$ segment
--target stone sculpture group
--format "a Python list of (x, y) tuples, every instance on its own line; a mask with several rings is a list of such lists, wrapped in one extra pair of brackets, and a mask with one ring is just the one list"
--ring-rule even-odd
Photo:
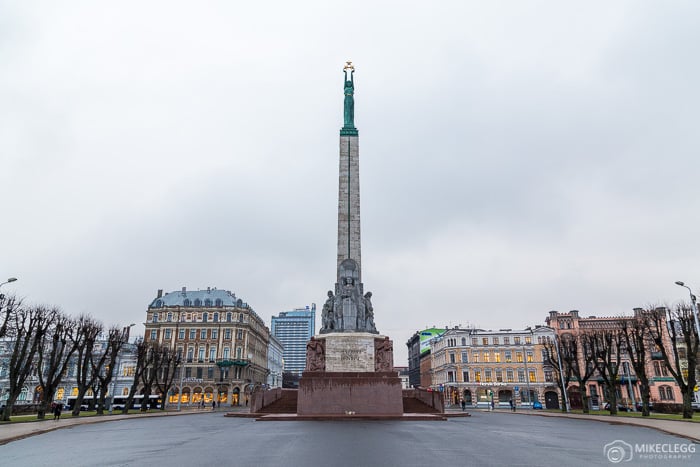
[(374, 321), (374, 311), (371, 301), (372, 293), (368, 292), (363, 295), (363, 285), (359, 281), (357, 263), (351, 259), (346, 259), (340, 264), (338, 274), (339, 282), (335, 284), (335, 294), (328, 290), (328, 297), (322, 309), (322, 325), (321, 334), (336, 332), (365, 332), (378, 334)]

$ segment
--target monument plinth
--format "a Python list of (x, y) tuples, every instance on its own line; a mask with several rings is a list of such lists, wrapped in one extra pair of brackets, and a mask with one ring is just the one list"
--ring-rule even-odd
[(329, 291), (322, 313), (322, 329), (307, 343), (306, 367), (299, 384), (297, 414), (302, 415), (387, 415), (400, 416), (403, 412), (401, 380), (393, 368), (393, 342), (386, 336), (379, 335), (374, 322), (374, 310), (371, 302), (372, 292), (365, 293), (361, 279), (360, 198), (359, 183), (359, 157), (358, 132), (354, 124), (354, 67), (348, 61), (344, 68), (344, 124), (340, 132), (337, 277), (334, 291)]

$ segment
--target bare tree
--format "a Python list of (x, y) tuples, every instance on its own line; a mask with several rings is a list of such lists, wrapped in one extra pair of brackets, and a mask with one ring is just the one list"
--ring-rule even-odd
[(135, 347), (137, 360), (134, 375), (134, 379), (126, 402), (122, 410), (122, 414), (127, 414), (132, 404), (140, 383), (142, 375), (148, 364), (149, 351), (149, 345), (142, 339), (136, 341)]
[(585, 335), (587, 340), (589, 340), (594, 358), (593, 362), (607, 390), (607, 399), (610, 405), (610, 411), (611, 415), (617, 415), (617, 394), (616, 389), (623, 352), (623, 345), (624, 339), (620, 329), (603, 329)]
[(552, 367), (557, 384), (558, 385), (562, 395), (562, 403), (561, 408), (562, 412), (567, 412), (566, 402), (565, 404), (566, 399), (564, 395), (571, 380), (571, 371), (570, 367), (565, 366), (563, 361), (561, 360), (561, 354), (555, 343), (556, 341), (556, 337), (555, 340), (548, 339), (544, 342), (545, 354), (544, 362), (548, 364)]
[(622, 327), (621, 331), (624, 339), (624, 343), (628, 357), (639, 382), (642, 401), (642, 416), (649, 416), (649, 409), (650, 391), (649, 376), (647, 372), (648, 349), (653, 347), (653, 343), (649, 332), (648, 314), (641, 309), (635, 309), (635, 317), (631, 319), (622, 321)]
[(93, 353), (95, 350), (95, 345), (98, 337), (102, 331), (102, 324), (91, 317), (87, 315), (81, 315), (77, 320), (76, 336), (74, 342), (76, 346), (77, 357), (76, 362), (76, 383), (78, 392), (72, 412), (72, 416), (79, 416), (82, 403), (87, 392), (91, 387), (96, 377), (93, 367)]
[[(97, 364), (93, 364), (93, 370), (96, 376), (95, 386), (97, 390), (93, 389), (96, 395), (99, 391), (99, 400), (97, 404), (97, 414), (100, 415), (104, 414), (105, 401), (109, 386), (115, 374), (115, 369), (120, 351), (128, 338), (128, 328), (121, 329), (114, 326), (109, 329), (106, 345), (99, 359), (97, 360)], [(117, 373), (120, 368), (116, 368)]]
[[(700, 339), (694, 326), (694, 307), (686, 303), (678, 303), (669, 314), (669, 319), (667, 323), (667, 309), (663, 307), (656, 308), (650, 315), (648, 322), (650, 335), (657, 349), (660, 353), (669, 373), (673, 376), (681, 391), (683, 399), (683, 418), (691, 419), (693, 415), (692, 400), (694, 387), (697, 383), (696, 369), (698, 362), (698, 352), (700, 348)], [(670, 348), (667, 348), (664, 331), (668, 334)]]
[(38, 411), (38, 419), (43, 419), (53, 399), (54, 395), (64, 376), (68, 364), (76, 349), (74, 341), (70, 339), (75, 331), (75, 322), (56, 308), (49, 310), (53, 317), (48, 330), (44, 335), (42, 341), (39, 345), (38, 350), (37, 369), (40, 385), (42, 389), (40, 403)]
[(162, 345), (159, 350), (161, 354), (160, 363), (160, 367), (157, 371), (157, 377), (155, 383), (156, 387), (163, 397), (163, 402), (161, 405), (161, 410), (165, 410), (166, 400), (172, 387), (175, 376), (181, 364), (181, 357), (175, 350), (168, 347), (170, 346)]
[(567, 382), (574, 380), (578, 383), (578, 388), (584, 413), (589, 413), (590, 404), (589, 397), (587, 393), (587, 383), (595, 372), (595, 368), (590, 340), (583, 334), (576, 336), (569, 334), (564, 334), (560, 340), (561, 355)]
[(51, 313), (46, 306), (32, 306), (30, 307), (16, 307), (11, 314), (11, 318), (7, 328), (7, 335), (12, 341), (12, 351), (9, 363), (9, 393), (2, 416), (2, 421), (9, 421), (15, 403), (20, 394), (28, 376), (36, 366), (37, 352), (49, 325)]
[(149, 400), (153, 386), (156, 382), (158, 375), (158, 373), (162, 366), (162, 360), (164, 356), (160, 345), (154, 342), (148, 342), (148, 348), (146, 353), (145, 368), (141, 375), (143, 400), (141, 406), (141, 411), (146, 411), (149, 407)]
[(9, 324), (12, 322), (13, 313), (22, 306), (22, 300), (13, 295), (8, 295), (0, 294), (0, 338), (4, 338), (7, 334)]

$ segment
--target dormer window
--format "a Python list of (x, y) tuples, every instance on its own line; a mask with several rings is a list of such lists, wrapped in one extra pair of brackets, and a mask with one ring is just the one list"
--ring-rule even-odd
[(159, 299), (158, 301), (157, 299), (154, 306), (157, 308), (158, 308), (162, 307), (163, 301)]
[(185, 299), (183, 303), (184, 306), (186, 307), (190, 307), (191, 305), (191, 301), (189, 299)]
[(194, 304), (195, 307), (201, 307), (202, 303), (200, 299), (195, 299)]
[(212, 305), (212, 300), (210, 299), (205, 299), (205, 301), (204, 302), (206, 307), (211, 307)]
[(223, 306), (223, 303), (221, 299), (217, 298), (215, 304), (216, 302), (216, 307), (220, 307)]

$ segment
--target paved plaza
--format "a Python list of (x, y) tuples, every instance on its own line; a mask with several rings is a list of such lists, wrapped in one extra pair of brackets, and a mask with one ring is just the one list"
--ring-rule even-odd
[[(520, 465), (556, 466), (565, 465), (612, 465), (604, 455), (604, 445), (618, 441), (632, 445), (669, 445), (688, 450), (689, 440), (647, 428), (554, 417), (522, 416), (518, 414), (477, 412), (472, 417), (451, 419), (444, 422), (354, 421), (300, 422), (257, 422), (252, 419), (223, 417), (221, 413), (207, 413), (168, 417), (138, 418), (75, 426), (11, 442), (0, 447), (3, 464), (15, 466), (53, 466), (60, 465), (83, 466), (197, 466), (220, 465), (251, 466), (367, 466)], [(691, 452), (664, 458), (655, 457), (643, 459), (636, 453), (633, 460), (621, 465), (698, 465), (700, 454)], [(624, 456), (624, 444), (617, 443), (618, 451)], [(700, 451), (700, 445), (693, 444), (691, 449)]]

